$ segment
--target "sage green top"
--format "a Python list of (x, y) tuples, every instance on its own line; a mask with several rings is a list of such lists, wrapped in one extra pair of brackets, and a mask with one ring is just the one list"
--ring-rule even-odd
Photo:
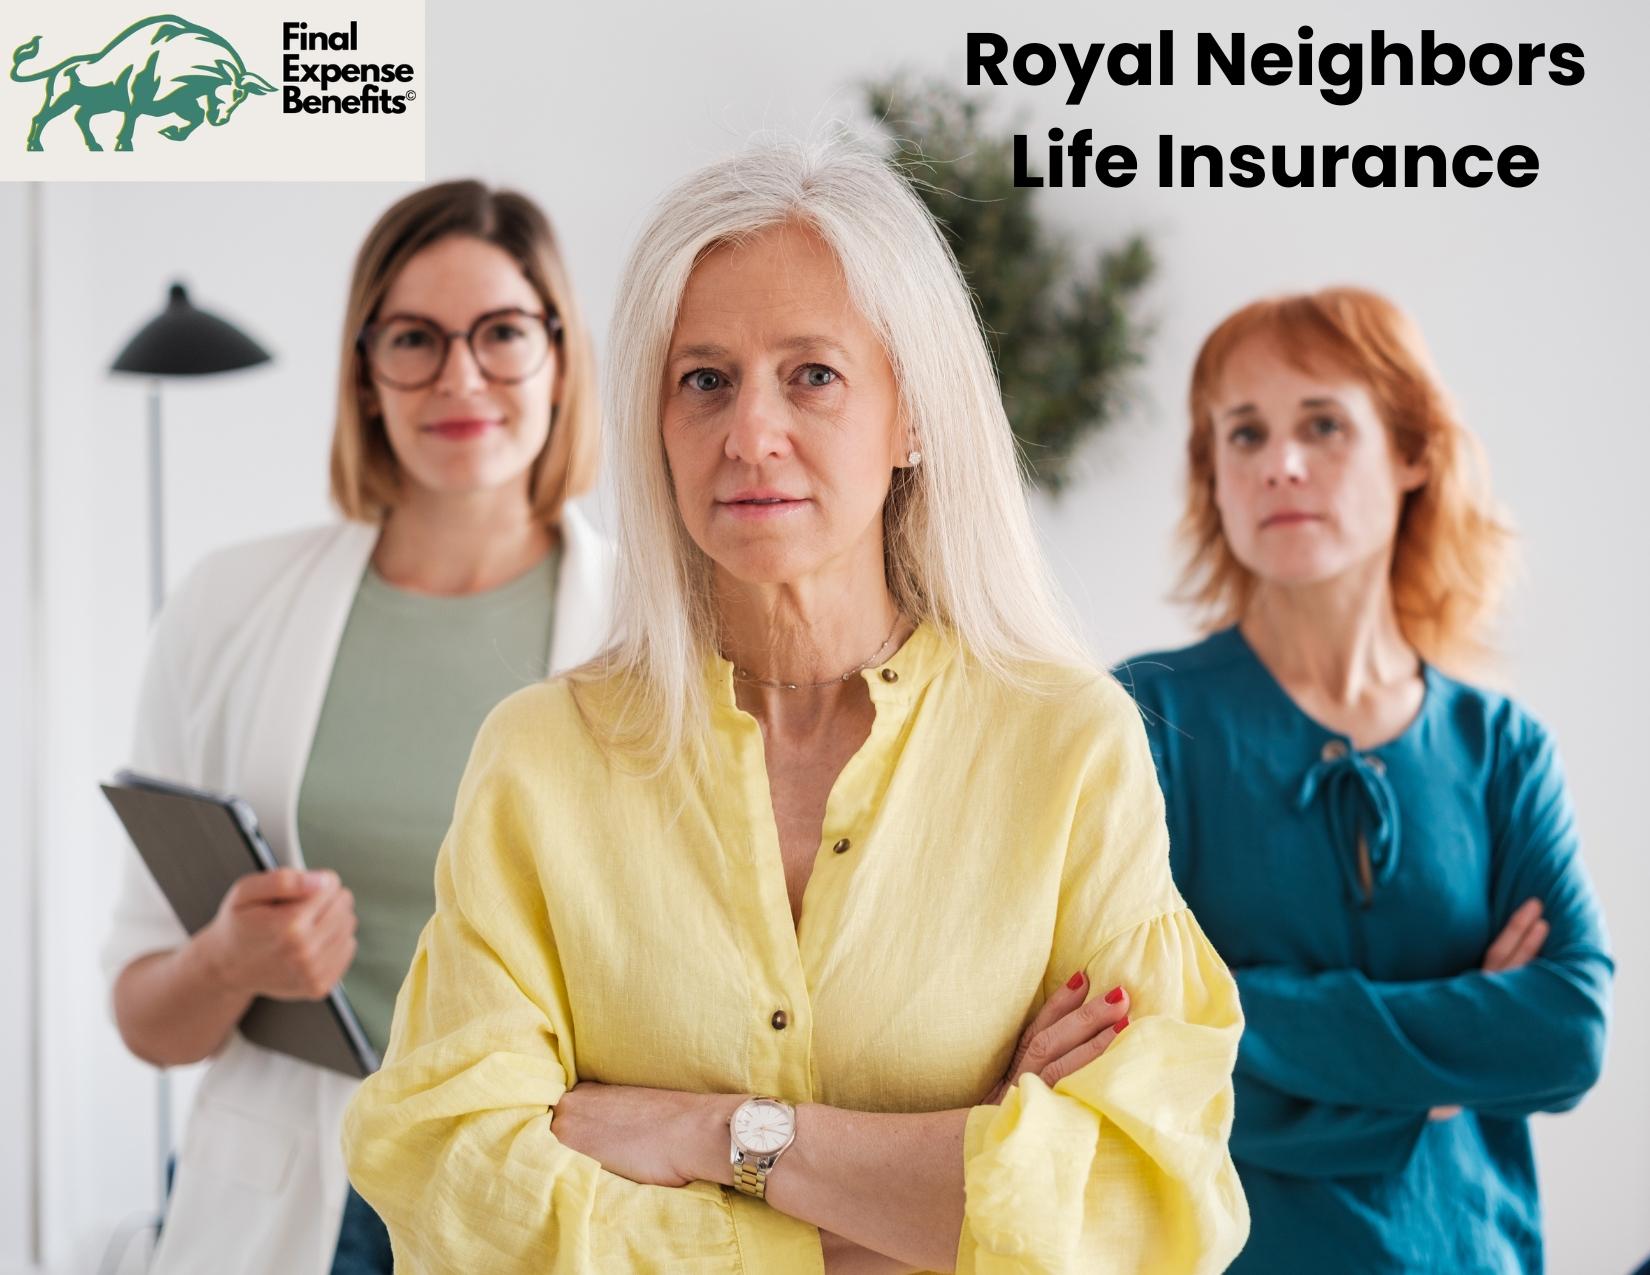
[(483, 718), (506, 695), (546, 677), (559, 547), (518, 578), (490, 590), (455, 597), (420, 594), (390, 585), (369, 565), (361, 582), (343, 631), (300, 790), (297, 829), (307, 865), (334, 869), (356, 898), (358, 953), (342, 984), (373, 1046), (381, 1053), (387, 1044), (393, 1007), (423, 927), (434, 910), (433, 872), (436, 855), (451, 821), (459, 781)]

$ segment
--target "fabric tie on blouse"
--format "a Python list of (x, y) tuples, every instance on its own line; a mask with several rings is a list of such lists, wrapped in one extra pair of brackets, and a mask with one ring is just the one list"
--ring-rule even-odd
[(1345, 851), (1337, 855), (1353, 899), (1368, 903), (1359, 880), (1357, 857), (1358, 834), (1362, 832), (1367, 849), (1372, 886), (1384, 885), (1397, 870), (1400, 848), (1400, 828), (1396, 795), (1387, 777), (1381, 758), (1358, 752), (1339, 739), (1325, 743), (1318, 762), (1305, 773), (1296, 796), (1296, 809), (1305, 812), (1322, 795), (1336, 847)]

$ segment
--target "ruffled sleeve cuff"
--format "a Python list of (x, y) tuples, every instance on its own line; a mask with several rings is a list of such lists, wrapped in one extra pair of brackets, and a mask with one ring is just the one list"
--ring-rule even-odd
[(966, 1120), (964, 1146), (966, 1206), (956, 1269), (960, 1275), (1014, 1271), (1069, 1275), (1132, 1271), (1194, 1272), (1223, 1270), (1240, 1249), (1248, 1234), (1248, 1212), (1228, 1149), (1233, 1107), (1232, 1071), (1243, 1023), (1234, 982), (1187, 908), (1181, 907), (1141, 923), (1104, 943), (1084, 967), (1096, 992), (1122, 984), (1131, 995), (1130, 1026), (1100, 1057), (1051, 1088), (1031, 1075), (1012, 1088), (1001, 1105), (976, 1107)]

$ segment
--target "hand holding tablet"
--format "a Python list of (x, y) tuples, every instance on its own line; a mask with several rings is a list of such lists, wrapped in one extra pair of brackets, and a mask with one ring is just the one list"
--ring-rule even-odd
[(353, 897), (334, 874), (279, 865), (259, 831), (253, 811), (239, 800), (123, 771), (102, 788), (183, 926), (192, 936), (218, 920), (221, 936), (208, 945), (213, 969), (228, 984), (258, 996), (237, 1026), (252, 1043), (352, 1076), (363, 1077), (376, 1069), (379, 1061), (338, 983), (355, 953)]
[(314, 1000), (324, 998), (343, 978), (356, 953), (356, 921), (352, 894), (332, 871), (284, 867), (246, 874), (232, 884), (203, 934), (209, 967), (221, 983), (235, 990), (285, 1000)]

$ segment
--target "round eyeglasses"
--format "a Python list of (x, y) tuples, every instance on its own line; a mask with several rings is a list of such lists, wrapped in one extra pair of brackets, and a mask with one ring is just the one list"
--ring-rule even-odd
[(511, 307), (479, 316), (468, 330), (445, 330), (428, 317), (400, 314), (364, 327), (356, 340), (372, 379), (397, 389), (422, 389), (434, 383), (445, 365), (453, 338), (464, 339), (481, 374), (490, 381), (515, 384), (533, 375), (544, 365), (552, 342), (561, 336), (562, 324), (557, 313), (541, 314)]

